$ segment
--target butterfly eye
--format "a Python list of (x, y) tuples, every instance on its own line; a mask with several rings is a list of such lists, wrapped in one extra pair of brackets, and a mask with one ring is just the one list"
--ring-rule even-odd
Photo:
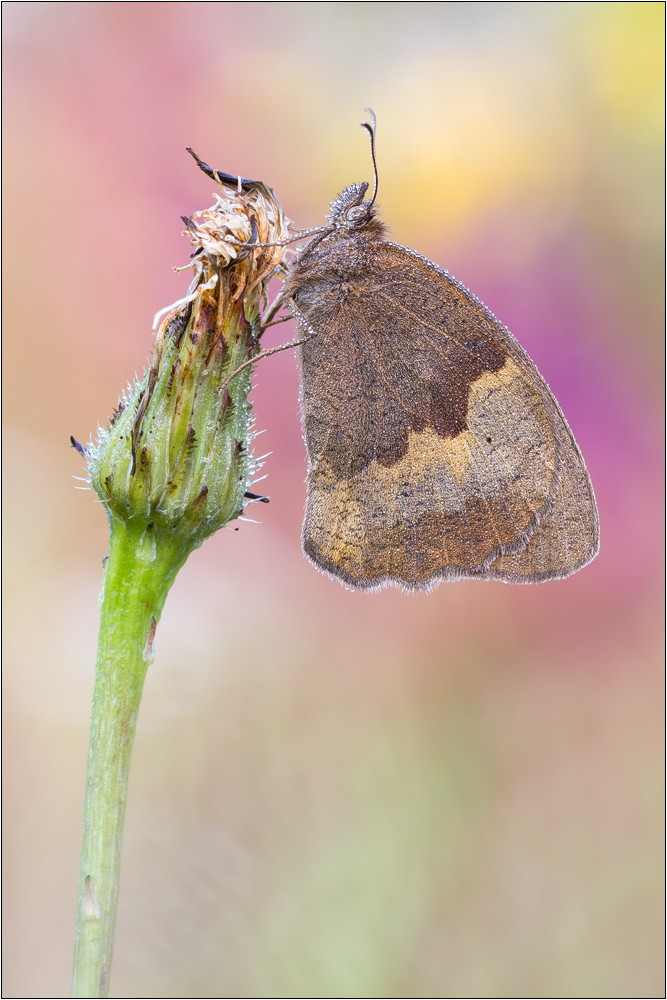
[(350, 208), (346, 214), (346, 218), (350, 221), (354, 221), (363, 217), (367, 214), (367, 208), (364, 204)]

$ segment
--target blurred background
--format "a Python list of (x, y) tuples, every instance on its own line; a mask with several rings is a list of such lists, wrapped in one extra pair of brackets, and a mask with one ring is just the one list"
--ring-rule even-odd
[[(664, 5), (660, 3), (34, 3), (4, 2), (5, 380), (5, 997), (61, 997), (68, 993), (101, 567), (108, 546), (105, 512), (72, 476), (86, 476), (68, 435), (87, 441), (151, 353), (153, 314), (186, 293), (189, 244), (179, 217), (212, 204), (213, 187), (184, 150), (188, 144), (213, 166), (269, 182), (298, 226), (317, 225), (344, 185), (372, 178), (363, 108), (377, 111), (381, 210), (395, 240), (431, 258), (470, 287), (527, 348), (561, 404), (586, 459), (599, 502), (602, 546), (598, 560), (571, 579), (527, 588), (475, 582), (442, 585), (434, 594), (353, 594), (316, 572), (299, 552), (305, 469), (295, 359), (290, 351), (258, 365), (253, 396), (271, 504), (236, 531), (222, 531), (191, 557), (168, 598), (144, 692), (131, 773), (112, 997), (660, 997), (662, 987), (662, 198)], [(271, 331), (271, 345), (292, 339), (288, 323)]]

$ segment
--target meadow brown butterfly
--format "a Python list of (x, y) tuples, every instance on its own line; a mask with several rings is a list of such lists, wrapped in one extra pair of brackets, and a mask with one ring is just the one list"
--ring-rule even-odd
[(370, 135), (375, 178), (373, 194), (367, 201), (368, 183), (350, 185), (332, 202), (327, 223), (290, 264), (282, 296), (301, 332), (302, 408), (308, 459), (308, 493), (302, 539), (304, 553), (315, 566), (354, 590), (374, 590), (392, 584), (410, 591), (430, 589), (441, 582), (471, 578), (521, 584), (568, 577), (594, 559), (599, 547), (598, 515), (592, 487), (582, 456), (555, 398), (527, 354), (494, 315), (461, 283), (417, 252), (388, 241), (376, 208), (375, 114), (371, 124), (363, 123)]

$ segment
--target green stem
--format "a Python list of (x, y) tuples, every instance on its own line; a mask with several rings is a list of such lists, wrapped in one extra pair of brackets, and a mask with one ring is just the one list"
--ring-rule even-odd
[(152, 638), (172, 582), (191, 550), (184, 548), (182, 538), (177, 544), (172, 531), (156, 531), (144, 520), (123, 522), (113, 519), (103, 587), (98, 658), (90, 733), (72, 987), (71, 997), (107, 998), (116, 916), (123, 828), (129, 766), (145, 672), (152, 659)]

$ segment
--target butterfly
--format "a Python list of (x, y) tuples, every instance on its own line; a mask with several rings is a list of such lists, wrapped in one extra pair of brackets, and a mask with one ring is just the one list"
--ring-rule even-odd
[(422, 255), (385, 239), (386, 229), (375, 207), (378, 183), (375, 148), (376, 118), (369, 108), (373, 123), (362, 123), (370, 135), (375, 181), (371, 197), (367, 199), (368, 183), (350, 185), (332, 202), (327, 222), (289, 265), (281, 298), (299, 325), (304, 435), (308, 454), (308, 491), (302, 538), (304, 554), (318, 568), (352, 589), (371, 590), (392, 584), (410, 591), (431, 589), (440, 582), (471, 578), (523, 584), (567, 577), (591, 562), (599, 548), (599, 524), (593, 489), (579, 448), (556, 400), (530, 358), (504, 326), (466, 287)]

